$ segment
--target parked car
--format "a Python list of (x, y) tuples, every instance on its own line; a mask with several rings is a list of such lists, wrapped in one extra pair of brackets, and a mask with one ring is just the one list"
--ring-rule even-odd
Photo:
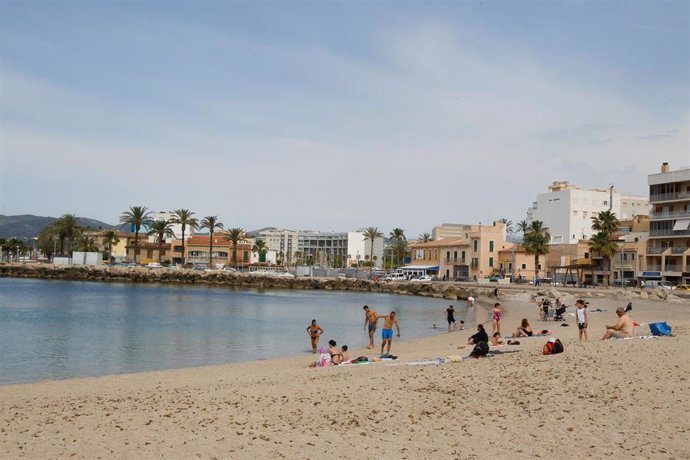
[(383, 279), (386, 281), (407, 281), (407, 277), (405, 274), (401, 273), (395, 273), (388, 275)]
[(231, 273), (235, 273), (238, 271), (235, 268), (231, 267), (225, 267), (221, 270), (224, 272)]
[(569, 287), (576, 287), (577, 285), (577, 281), (573, 280), (567, 280), (564, 282), (564, 286)]
[(148, 263), (146, 266), (146, 268), (163, 268), (162, 264), (156, 263), (151, 262), (153, 263)]
[(430, 282), (432, 281), (432, 277), (428, 275), (423, 275), (413, 279), (409, 280), (412, 282)]
[(595, 287), (599, 286), (599, 284), (595, 282), (590, 280), (587, 280), (582, 283), (582, 286), (587, 288), (590, 287)]

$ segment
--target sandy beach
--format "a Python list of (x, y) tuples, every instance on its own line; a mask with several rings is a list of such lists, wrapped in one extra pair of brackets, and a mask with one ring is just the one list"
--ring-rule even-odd
[[(596, 298), (590, 307), (608, 310), (590, 314), (590, 342), (578, 344), (575, 320), (568, 315), (569, 327), (539, 322), (536, 307), (520, 298), (503, 297), (503, 334), (511, 333), (525, 316), (536, 329), (549, 328), (565, 343), (565, 353), (546, 357), (540, 353), (546, 338), (520, 339), (520, 346), (500, 347), (494, 357), (440, 365), (389, 365), (382, 363), (309, 369), (313, 355), (229, 365), (4, 386), (0, 387), (0, 458), (263, 458), (505, 458), (513, 456), (571, 458), (690, 458), (690, 385), (687, 374), (690, 369), (690, 301), (674, 302), (635, 300), (632, 316), (638, 324), (665, 320), (673, 327), (675, 337), (599, 342), (605, 324), (616, 323), (615, 308), (628, 302)], [(395, 364), (470, 353), (464, 345), (472, 331), (440, 332), (429, 338), (393, 343), (392, 353), (399, 356)], [(352, 357), (371, 353), (351, 345)], [(637, 327), (637, 335), (649, 334), (648, 327)], [(368, 339), (363, 331), (360, 345), (365, 346)], [(441, 315), (438, 325), (446, 327)], [(401, 321), (403, 339), (406, 325)]]

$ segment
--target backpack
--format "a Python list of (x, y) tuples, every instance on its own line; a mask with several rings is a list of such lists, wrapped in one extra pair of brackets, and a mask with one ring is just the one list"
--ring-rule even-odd
[(554, 342), (549, 341), (544, 345), (543, 350), (543, 355), (548, 355), (561, 353), (564, 351), (564, 347), (561, 341), (556, 338)]
[(471, 353), (470, 356), (477, 357), (482, 357), (487, 355), (489, 351), (489, 347), (488, 343), (484, 341), (481, 341), (476, 344)]

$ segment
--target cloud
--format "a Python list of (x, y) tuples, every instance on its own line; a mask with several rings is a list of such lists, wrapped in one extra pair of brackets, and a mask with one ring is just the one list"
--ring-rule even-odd
[[(142, 204), (158, 210), (190, 207), (201, 215), (218, 214), (227, 223), (253, 228), (269, 225), (342, 231), (372, 225), (382, 228), (402, 226), (416, 235), (441, 222), (477, 222), (504, 216), (519, 221), (530, 202), (554, 180), (567, 180), (587, 187), (602, 187), (612, 182), (628, 192), (645, 194), (647, 174), (658, 170), (658, 151), (674, 164), (688, 160), (687, 112), (661, 121), (652, 108), (638, 105), (635, 99), (592, 84), (585, 68), (580, 75), (564, 74), (520, 44), (504, 43), (480, 29), (462, 29), (446, 20), (399, 22), (372, 32), (369, 52), (365, 55), (313, 43), (251, 42), (246, 38), (222, 54), (232, 62), (245, 47), (252, 50), (240, 67), (195, 57), (192, 63), (210, 66), (200, 78), (205, 84), (190, 85), (186, 78), (152, 81), (146, 68), (140, 69), (143, 83), (156, 97), (114, 97), (91, 88), (69, 85), (6, 66), (2, 67), (2, 194), (17, 197), (11, 205), (3, 200), (3, 213), (32, 212), (51, 215), (69, 211), (111, 222), (129, 205)], [(24, 184), (16, 178), (27, 171), (41, 178), (27, 197), (20, 193)], [(183, 35), (192, 43), (206, 43), (210, 32), (188, 28)], [(220, 49), (228, 36), (213, 32), (213, 42)], [(650, 151), (649, 139), (659, 143)]]

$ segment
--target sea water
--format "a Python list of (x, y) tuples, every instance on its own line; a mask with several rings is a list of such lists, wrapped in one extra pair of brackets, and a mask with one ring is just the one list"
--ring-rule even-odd
[[(364, 319), (363, 305), (367, 304), (381, 314), (394, 310), (398, 315), (403, 340), (446, 332), (445, 309), (452, 303), (456, 310), (456, 320), (464, 319), (470, 329), (476, 322), (478, 313), (473, 306), (468, 313), (464, 302), (399, 295), (315, 290), (238, 290), (220, 287), (85, 282), (0, 278), (0, 384), (35, 382), (45, 380), (189, 367), (308, 354), (311, 350), (307, 327), (314, 318), (326, 330), (319, 345), (327, 346), (329, 338), (353, 348), (366, 346), (369, 338), (363, 329)], [(380, 335), (377, 331), (376, 343), (380, 345)], [(435, 322), (440, 329), (431, 328)]]

